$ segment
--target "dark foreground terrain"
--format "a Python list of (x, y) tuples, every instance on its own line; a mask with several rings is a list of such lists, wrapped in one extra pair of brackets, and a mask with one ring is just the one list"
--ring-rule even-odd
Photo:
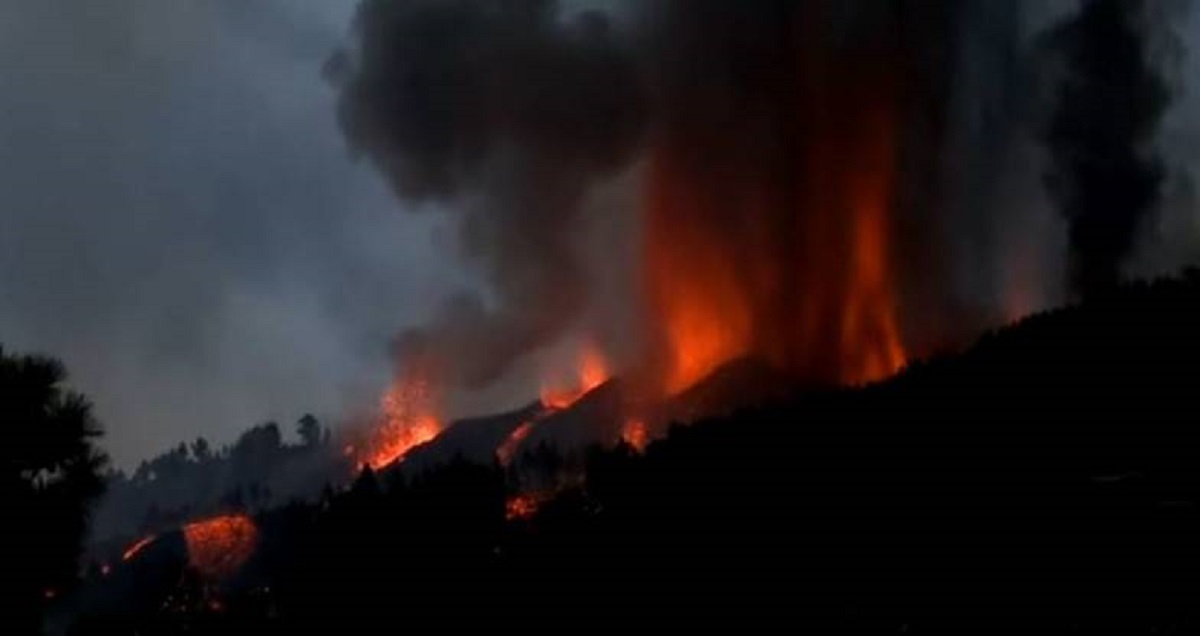
[(346, 491), (258, 515), (259, 547), (238, 574), (222, 581), (203, 580), (185, 570), (181, 544), (169, 537), (103, 577), (94, 576), (56, 611), (52, 627), (76, 633), (342, 633), (474, 631), (570, 633), (587, 629), (690, 632), (927, 633), (1196, 633), (1200, 625), (1200, 436), (1196, 436), (1200, 366), (1200, 274), (1177, 280), (1128, 287), (1082, 306), (1039, 315), (984, 338), (965, 353), (919, 364), (892, 380), (874, 387), (797, 395), (787, 402), (677, 428), (640, 454), (625, 446), (590, 453), (582, 485), (563, 492), (529, 519), (505, 520), (510, 479), (497, 467), (458, 461), (413, 480), (367, 473)]

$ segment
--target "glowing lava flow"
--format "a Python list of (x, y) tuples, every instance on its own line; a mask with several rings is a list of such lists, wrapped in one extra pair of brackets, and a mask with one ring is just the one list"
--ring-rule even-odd
[(411, 449), (435, 438), (442, 430), (441, 422), (435, 413), (433, 394), (428, 383), (417, 377), (399, 378), (381, 400), (382, 421), (370, 432), (370, 438), (361, 446), (347, 446), (348, 454), (357, 455), (357, 465), (367, 464), (375, 471), (403, 459)]
[(509, 466), (514, 458), (520, 445), (529, 435), (533, 431), (534, 421), (528, 421), (522, 423), (515, 429), (509, 435), (504, 441), (496, 450), (496, 457), (499, 464), (503, 467)]
[(141, 538), (131, 545), (122, 553), (122, 561), (129, 561), (153, 542), (154, 542), (157, 537), (156, 535), (151, 535), (146, 537)]
[(250, 517), (243, 515), (227, 515), (184, 525), (182, 530), (187, 549), (189, 566), (204, 576), (212, 578), (224, 578), (236, 573), (252, 555), (258, 541), (258, 529)]

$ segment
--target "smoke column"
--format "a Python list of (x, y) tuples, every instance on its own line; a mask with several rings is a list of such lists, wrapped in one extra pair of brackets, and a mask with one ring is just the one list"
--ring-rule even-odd
[(490, 297), (461, 296), (446, 303), (426, 327), (401, 334), (396, 343), (401, 365), (417, 366), (435, 382), (476, 389), (494, 380), (524, 355), (562, 335), (587, 300), (582, 267), (570, 244), (582, 198), (591, 186), (631, 161), (643, 122), (642, 104), (631, 61), (599, 14), (587, 14), (561, 22), (557, 4), (549, 0), (418, 0), (414, 1), (366, 0), (360, 6), (356, 23), (357, 45), (330, 60), (330, 73), (341, 86), (340, 115), (347, 140), (380, 168), (400, 198), (413, 202), (442, 201), (462, 213), (460, 243), (467, 261), (483, 274)]
[(1165, 80), (1149, 60), (1147, 41), (1150, 22), (1146, 4), (1140, 0), (1088, 0), (1079, 13), (1046, 34), (1048, 51), (1061, 57), (1066, 72), (1057, 92), (1057, 103), (1044, 135), (1053, 162), (1046, 177), (1048, 186), (1069, 226), (1071, 284), (1077, 292), (1087, 296), (1115, 285), (1139, 229), (1158, 204), (1164, 169), (1151, 144), (1171, 96)]

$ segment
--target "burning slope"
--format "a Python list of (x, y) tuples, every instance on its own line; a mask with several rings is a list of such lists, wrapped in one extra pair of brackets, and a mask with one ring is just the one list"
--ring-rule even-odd
[(560, 383), (543, 383), (540, 395), (541, 402), (546, 408), (554, 410), (568, 407), (586, 393), (597, 387), (609, 378), (608, 366), (604, 356), (593, 343), (582, 347), (578, 355), (574, 381), (565, 387)]
[(540, 398), (542, 410), (529, 420), (518, 426), (496, 450), (496, 457), (501, 466), (508, 466), (516, 456), (522, 443), (533, 431), (537, 424), (554, 413), (567, 409), (588, 393), (601, 385), (609, 379), (609, 375), (607, 361), (595, 345), (587, 344), (578, 352), (574, 383), (566, 387), (561, 383), (543, 383)]
[(375, 427), (367, 433), (367, 439), (346, 447), (346, 454), (355, 457), (355, 466), (368, 465), (375, 471), (402, 459), (412, 448), (435, 438), (443, 429), (436, 412), (434, 394), (431, 386), (424, 378), (410, 374), (397, 379), (381, 400), (381, 417)]
[[(901, 109), (898, 52), (871, 37), (873, 45), (836, 50), (813, 33), (803, 38), (792, 28), (773, 41), (733, 44), (754, 49), (722, 51), (735, 76), (752, 83), (723, 92), (694, 77), (663, 81), (680, 85), (666, 91), (669, 111), (678, 114), (654, 140), (644, 202), (644, 277), (650, 330), (656, 333), (662, 390), (675, 395), (736, 356), (758, 356), (797, 377), (811, 381), (857, 383), (877, 380), (898, 371), (906, 359), (896, 312), (897, 289), (893, 275), (891, 214), (895, 203)], [(757, 76), (763, 63), (782, 71), (765, 79)], [(717, 92), (726, 101), (715, 104), (709, 92)]]
[(534, 425), (534, 421), (526, 421), (513, 430), (513, 431), (496, 450), (496, 457), (498, 462), (502, 467), (506, 467), (511, 464), (517, 453), (519, 447), (532, 431)]
[(184, 526), (182, 530), (187, 550), (189, 566), (204, 576), (215, 579), (224, 578), (236, 573), (253, 553), (258, 541), (258, 529), (250, 517), (243, 515), (227, 515), (188, 524)]

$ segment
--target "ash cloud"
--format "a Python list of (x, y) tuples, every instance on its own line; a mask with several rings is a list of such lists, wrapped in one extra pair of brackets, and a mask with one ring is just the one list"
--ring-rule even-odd
[[(705, 180), (696, 191), (714, 193), (721, 202), (681, 212), (675, 222), (708, 226), (729, 243), (715, 259), (746, 269), (745, 254), (769, 251), (781, 260), (807, 237), (796, 235), (796, 217), (829, 213), (803, 209), (804, 197), (820, 201), (819, 187), (796, 185), (810, 137), (829, 143), (855, 128), (857, 105), (843, 109), (842, 98), (874, 99), (892, 89), (899, 95), (899, 158), (892, 223), (893, 263), (906, 338), (918, 354), (968, 336), (990, 323), (1036, 310), (1059, 298), (1068, 239), (1073, 283), (1080, 289), (1114, 278), (1140, 223), (1155, 205), (1160, 166), (1147, 151), (1169, 95), (1141, 51), (1146, 24), (1135, 19), (1142, 4), (1095, 0), (1077, 10), (1069, 3), (1042, 1), (831, 2), (825, 1), (731, 3), (704, 0), (601, 3), (607, 18), (567, 2), (396, 2), (365, 0), (360, 6), (353, 42), (330, 61), (330, 74), (340, 88), (341, 127), (352, 148), (377, 165), (402, 201), (445, 204), (409, 208), (447, 210), (460, 223), (462, 258), (482, 274), (487, 291), (448, 301), (424, 327), (403, 332), (395, 341), (401, 364), (430, 367), (459, 387), (485, 387), (530, 353), (562, 339), (593, 299), (576, 242), (587, 194), (622, 171), (646, 171), (664, 140)], [(830, 285), (819, 264), (802, 256), (778, 272), (789, 294), (801, 299), (810, 286)], [(745, 199), (762, 195), (780, 212), (757, 226), (773, 229), (765, 245), (745, 217)], [(1050, 102), (1043, 101), (1046, 56), (1062, 59), (1067, 79)], [(779, 297), (766, 302), (767, 323), (786, 325), (801, 300)], [(600, 299), (610, 304), (646, 302), (632, 289), (626, 297)], [(1041, 178), (1050, 161), (1052, 200)], [(1049, 21), (1065, 16), (1046, 36), (1036, 37)], [(1056, 106), (1048, 126), (1040, 127), (1048, 103)]]
[[(509, 2), (395, 2), (367, 0), (360, 5), (353, 44), (330, 59), (330, 74), (340, 88), (340, 120), (350, 146), (378, 166), (402, 200), (446, 202), (460, 216), (462, 256), (482, 274), (492, 295), (461, 296), (446, 304), (424, 327), (404, 332), (396, 339), (400, 365), (430, 368), (459, 387), (479, 388), (496, 379), (525, 354), (552, 343), (570, 329), (589, 300), (583, 265), (574, 247), (582, 200), (594, 186), (648, 155), (646, 142), (672, 138), (678, 152), (710, 167), (709, 178), (743, 185), (742, 196), (764, 187), (782, 203), (768, 225), (781, 229), (768, 249), (747, 240), (732, 250), (769, 251), (781, 260), (796, 243), (794, 215), (830, 213), (799, 210), (787, 183), (806, 135), (837, 136), (821, 126), (853, 125), (847, 118), (793, 108), (819, 102), (838, 109), (837, 99), (797, 95), (821, 86), (804, 78), (797, 56), (826, 57), (821, 71), (840, 94), (872, 99), (880, 76), (870, 65), (903, 68), (903, 182), (898, 188), (900, 250), (895, 259), (906, 281), (924, 289), (926, 306), (946, 305), (949, 282), (929, 274), (949, 270), (936, 256), (955, 210), (939, 198), (938, 172), (954, 109), (962, 107), (965, 87), (954, 75), (966, 65), (959, 56), (1006, 55), (1014, 44), (1017, 8), (998, 9), (985, 2), (880, 3), (876, 2), (638, 2), (608, 8), (623, 19), (619, 29), (593, 11), (566, 12), (552, 0)], [(725, 229), (734, 243), (746, 238), (737, 200), (708, 206), (678, 221)], [(975, 30), (997, 16), (1011, 28), (970, 49)], [(782, 274), (801, 288), (817, 274), (794, 275), (780, 263)], [(982, 159), (971, 177), (979, 183), (989, 166)], [(789, 300), (767, 312), (795, 312)], [(881, 47), (855, 40), (882, 37)], [(847, 63), (842, 78), (833, 59)], [(997, 147), (1005, 134), (986, 139)], [(638, 303), (634, 292), (619, 302)]]
[(1166, 168), (1154, 145), (1156, 133), (1173, 95), (1164, 73), (1151, 59), (1149, 41), (1156, 35), (1170, 35), (1149, 4), (1140, 0), (1088, 0), (1077, 14), (1057, 25), (1044, 36), (1046, 55), (1061, 64), (1063, 77), (1057, 89), (1054, 108), (1043, 134), (1052, 161), (1045, 180), (1069, 228), (1071, 282), (1076, 292), (1086, 295), (1099, 292), (1116, 284), (1138, 234), (1159, 206)]
[(330, 60), (328, 73), (341, 88), (339, 111), (342, 128), (352, 148), (378, 166), (400, 198), (413, 202), (452, 202), (460, 216), (460, 244), (465, 260), (482, 272), (489, 295), (462, 295), (444, 304), (427, 326), (403, 332), (395, 342), (401, 366), (415, 366), (458, 387), (479, 388), (498, 378), (522, 356), (565, 333), (586, 302), (584, 270), (571, 244), (584, 196), (592, 186), (614, 173), (632, 158), (644, 121), (641, 87), (627, 49), (600, 14), (588, 11), (565, 19), (555, 2), (540, 0), (493, 2), (368, 0), (360, 5), (355, 25), (356, 43)]

